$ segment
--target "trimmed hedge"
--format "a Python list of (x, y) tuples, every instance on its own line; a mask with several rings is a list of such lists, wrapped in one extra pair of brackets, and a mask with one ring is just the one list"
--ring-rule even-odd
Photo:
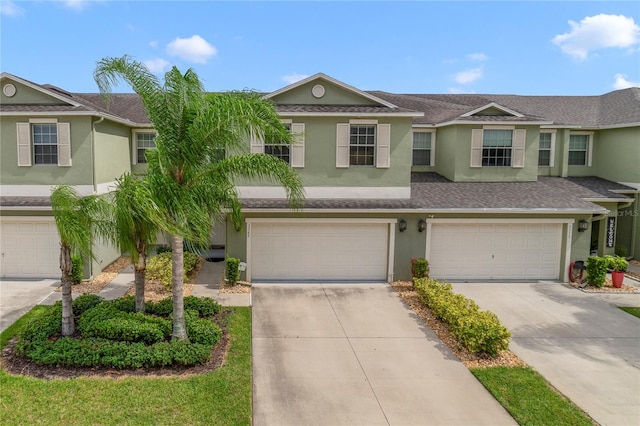
[(607, 270), (609, 265), (609, 260), (603, 257), (593, 256), (589, 256), (586, 263), (587, 280), (590, 285), (598, 287), (602, 287), (606, 279)]
[(185, 318), (189, 341), (171, 341), (171, 298), (155, 303), (148, 303), (149, 310), (157, 312), (144, 314), (135, 312), (135, 299), (129, 296), (111, 301), (104, 301), (97, 295), (85, 295), (74, 299), (74, 313), (81, 313), (77, 317), (77, 330), (82, 337), (61, 337), (61, 303), (57, 302), (45, 313), (28, 324), (20, 335), (16, 350), (40, 364), (84, 367), (143, 368), (177, 365), (193, 365), (207, 362), (212, 348), (219, 340), (222, 333), (219, 327), (210, 318), (220, 310), (220, 305), (211, 298), (185, 297)]
[(493, 357), (497, 356), (499, 352), (507, 349), (511, 335), (509, 331), (500, 322), (496, 315), (488, 311), (481, 311), (475, 302), (459, 294), (453, 293), (451, 284), (427, 278), (414, 279), (414, 287), (424, 302), (432, 311), (434, 315), (449, 325), (452, 335), (465, 347), (473, 353), (485, 353)]

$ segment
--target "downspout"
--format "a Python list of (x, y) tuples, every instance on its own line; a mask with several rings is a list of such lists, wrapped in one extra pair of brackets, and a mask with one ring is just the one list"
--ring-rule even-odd
[(97, 193), (96, 177), (95, 164), (94, 150), (95, 140), (95, 126), (100, 123), (104, 121), (104, 117), (102, 116), (96, 121), (92, 122), (91, 143), (91, 147), (92, 181), (92, 185), (94, 194)]
[[(92, 121), (91, 138), (90, 150), (91, 158), (91, 176), (93, 192), (95, 194), (97, 193), (96, 174), (95, 162), (96, 163), (94, 155), (95, 133), (95, 126), (103, 121), (104, 121), (104, 117), (100, 117), (97, 121)], [(94, 277), (93, 264), (93, 259), (90, 262), (90, 277)]]

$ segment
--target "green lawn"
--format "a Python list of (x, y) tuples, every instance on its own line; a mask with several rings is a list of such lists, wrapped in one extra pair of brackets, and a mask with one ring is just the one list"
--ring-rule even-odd
[[(226, 365), (213, 372), (187, 378), (154, 378), (96, 379), (81, 378), (49, 381), (25, 377), (8, 375), (4, 371), (0, 371), (0, 425), (46, 424), (105, 425), (135, 424), (140, 425), (251, 425), (251, 308), (234, 308), (235, 313), (228, 318), (231, 346)], [(43, 308), (37, 306), (0, 335), (0, 342), (2, 346), (23, 326), (26, 318), (39, 314)]]
[(591, 426), (595, 424), (592, 420), (569, 400), (552, 389), (544, 378), (534, 370), (528, 367), (490, 367), (488, 368), (475, 368), (470, 370), (478, 379), (508, 411), (520, 425), (538, 425), (543, 426), (552, 425)]
[(630, 314), (640, 318), (640, 307), (618, 307), (622, 310)]

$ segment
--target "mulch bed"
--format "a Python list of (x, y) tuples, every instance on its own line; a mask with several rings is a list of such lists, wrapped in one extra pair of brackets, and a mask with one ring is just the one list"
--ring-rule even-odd
[(495, 359), (487, 355), (475, 354), (463, 347), (451, 333), (447, 324), (436, 318), (430, 309), (424, 305), (420, 296), (413, 288), (413, 283), (409, 281), (397, 281), (392, 283), (392, 287), (397, 291), (400, 296), (410, 307), (454, 354), (460, 359), (467, 368), (502, 366), (507, 366), (511, 367), (520, 366), (527, 366), (527, 364), (509, 350), (502, 351)]
[[(131, 258), (122, 256), (117, 259), (109, 265), (98, 275), (92, 279), (76, 284), (72, 285), (72, 293), (97, 293), (103, 289), (108, 284), (123, 270), (129, 265), (131, 264)], [(54, 290), (60, 292), (62, 289), (61, 285)]]
[(207, 373), (215, 370), (225, 364), (230, 342), (226, 322), (227, 317), (231, 314), (232, 310), (226, 309), (215, 315), (212, 320), (220, 326), (222, 333), (220, 340), (212, 349), (209, 361), (205, 364), (188, 367), (184, 366), (175, 366), (154, 368), (126, 369), (119, 369), (100, 367), (91, 368), (75, 367), (59, 367), (38, 365), (30, 359), (15, 353), (13, 349), (17, 341), (17, 338), (12, 339), (2, 352), (0, 364), (5, 371), (11, 374), (29, 376), (44, 379), (67, 379), (80, 377), (105, 378), (147, 377), (151, 378), (170, 377), (185, 377)]

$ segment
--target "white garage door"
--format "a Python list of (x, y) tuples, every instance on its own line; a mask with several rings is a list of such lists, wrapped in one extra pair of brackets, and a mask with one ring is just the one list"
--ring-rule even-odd
[(1, 277), (36, 278), (60, 278), (61, 274), (59, 266), (59, 239), (54, 219), (18, 219), (0, 218), (0, 225)]
[(383, 282), (387, 280), (388, 249), (388, 223), (308, 223), (295, 221), (284, 223), (252, 223), (250, 234), (250, 258), (251, 278), (252, 282), (285, 281), (334, 281), (338, 282), (361, 281), (379, 281)]
[(435, 223), (431, 225), (428, 259), (430, 263), (430, 275), (435, 278), (454, 279), (558, 279), (561, 251), (562, 225), (558, 223), (546, 224), (531, 223), (523, 224), (483, 224), (451, 223), (443, 224)]

